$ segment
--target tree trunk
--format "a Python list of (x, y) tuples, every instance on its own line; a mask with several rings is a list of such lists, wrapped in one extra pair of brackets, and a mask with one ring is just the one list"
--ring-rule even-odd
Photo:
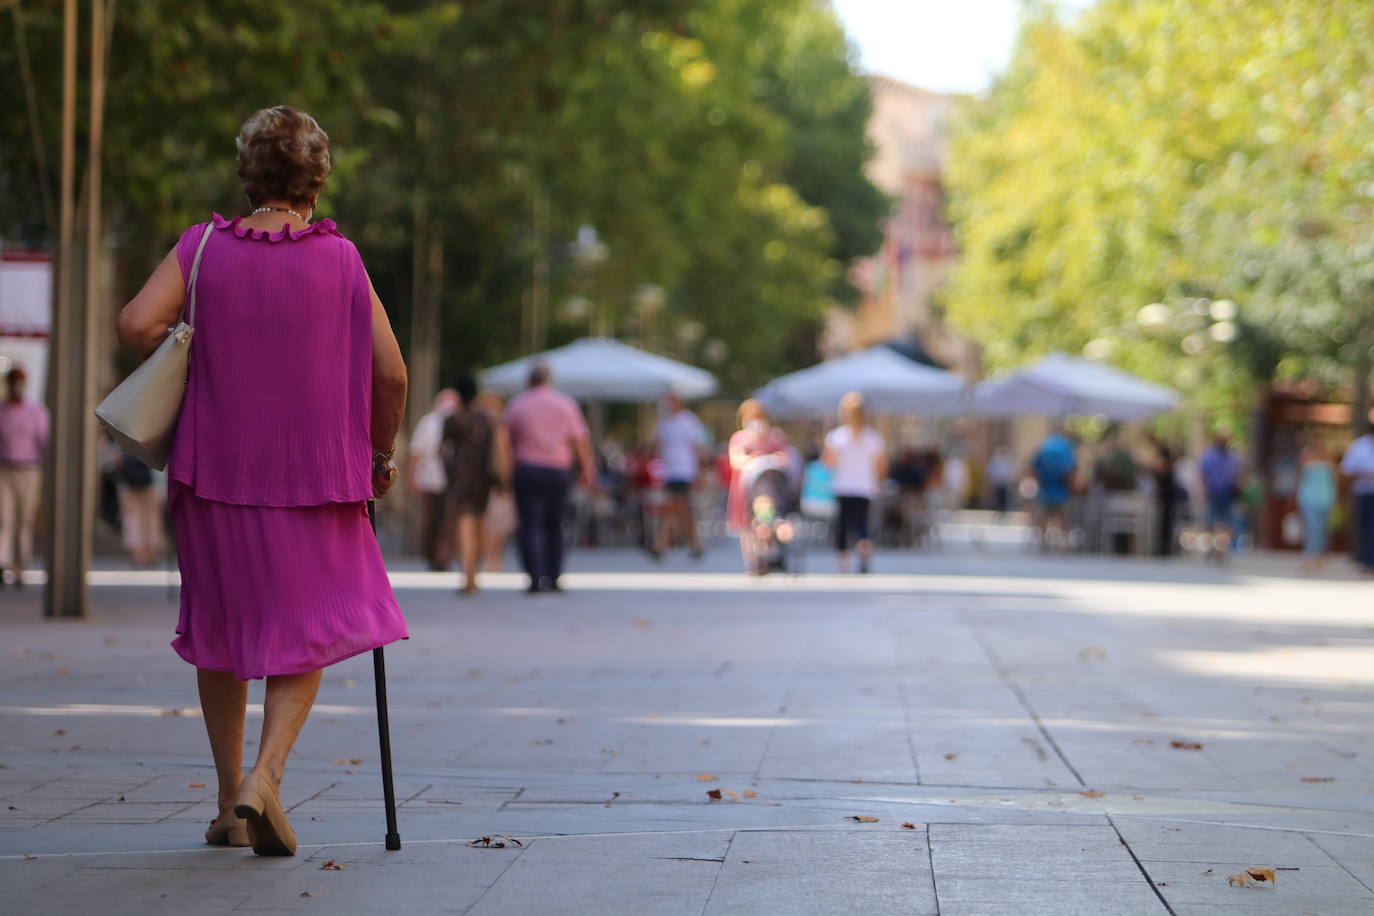
[(1362, 435), (1369, 421), (1370, 401), (1371, 347), (1374, 343), (1374, 331), (1369, 320), (1365, 319), (1357, 333), (1351, 416), (1352, 427), (1355, 435)]

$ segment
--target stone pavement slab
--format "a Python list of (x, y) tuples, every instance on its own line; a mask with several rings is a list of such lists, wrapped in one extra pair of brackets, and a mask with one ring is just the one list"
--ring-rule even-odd
[[(868, 578), (821, 574), (751, 582), (727, 571), (734, 558), (723, 550), (696, 572), (674, 560), (658, 568), (631, 554), (578, 554), (563, 598), (526, 599), (515, 576), (493, 577), (481, 598), (457, 601), (454, 577), (401, 569), (395, 579), (415, 638), (387, 649), (403, 851), (384, 852), (369, 659), (356, 657), (326, 671), (318, 705), (290, 763), (282, 794), (303, 844), (296, 858), (268, 859), (199, 844), (216, 792), (190, 671), (168, 648), (176, 597), (141, 573), (101, 573), (92, 621), (42, 621), (35, 592), (0, 594), (0, 911), (7, 913), (463, 913), (1350, 913), (1374, 910), (1374, 634), (1367, 583), (1261, 578), (1242, 562), (1225, 572), (1190, 565), (1015, 556), (885, 555)], [(1225, 876), (1248, 866), (1283, 868), (1276, 888), (1228, 888)], [(505, 849), (470, 849), (467, 841), (499, 833), (523, 839)], [(250, 743), (262, 710), (249, 706)]]

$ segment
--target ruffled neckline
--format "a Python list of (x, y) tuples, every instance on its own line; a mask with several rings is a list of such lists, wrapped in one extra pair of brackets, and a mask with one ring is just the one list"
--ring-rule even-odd
[(231, 220), (227, 220), (218, 213), (211, 213), (214, 227), (219, 230), (231, 229), (238, 238), (248, 237), (256, 240), (277, 243), (287, 239), (296, 241), (313, 234), (339, 235), (335, 222), (328, 218), (313, 222), (302, 230), (291, 230), (289, 222), (284, 222), (282, 229), (275, 232), (242, 226), (242, 217), (236, 216)]

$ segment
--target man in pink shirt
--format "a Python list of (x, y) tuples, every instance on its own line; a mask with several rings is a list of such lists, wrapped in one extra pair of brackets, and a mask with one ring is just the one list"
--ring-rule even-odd
[(42, 487), (42, 467), (49, 446), (50, 424), (48, 410), (41, 404), (25, 399), (27, 375), (23, 368), (16, 366), (7, 373), (8, 396), (0, 405), (0, 571), (17, 586), (22, 586), (22, 576), (32, 557), (34, 530)]
[(561, 591), (559, 583), (563, 561), (563, 520), (575, 462), (588, 489), (595, 488), (596, 472), (587, 426), (576, 401), (552, 387), (549, 367), (540, 365), (531, 370), (528, 389), (509, 402), (505, 418), (514, 459), (513, 486), (519, 524), (518, 538), (522, 562), (530, 579), (529, 594)]

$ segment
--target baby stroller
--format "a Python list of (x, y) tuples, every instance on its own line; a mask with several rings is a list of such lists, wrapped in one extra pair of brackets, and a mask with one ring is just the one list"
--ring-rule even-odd
[(745, 537), (749, 545), (754, 575), (788, 571), (792, 545), (797, 533), (796, 521), (789, 516), (794, 512), (795, 490), (787, 461), (779, 455), (764, 455), (751, 460), (741, 471), (747, 522)]

